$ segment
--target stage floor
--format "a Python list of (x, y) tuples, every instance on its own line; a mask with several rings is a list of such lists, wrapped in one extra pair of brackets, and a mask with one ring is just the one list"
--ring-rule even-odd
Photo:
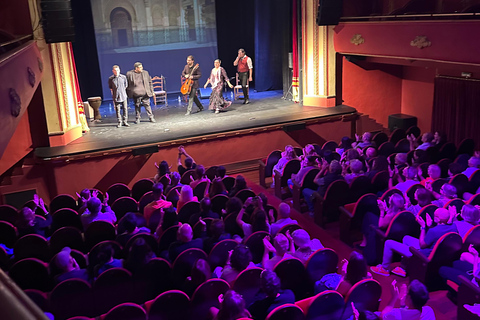
[(135, 117), (133, 105), (129, 107), (129, 127), (116, 128), (117, 121), (114, 109), (108, 101), (102, 104), (100, 111), (102, 118), (101, 122), (89, 122), (90, 132), (85, 134), (80, 138), (65, 146), (48, 148), (44, 147), (35, 149), (35, 155), (46, 160), (57, 157), (95, 152), (112, 149), (157, 143), (206, 135), (294, 122), (311, 119), (355, 113), (356, 109), (343, 105), (329, 108), (315, 107), (306, 107), (288, 100), (282, 99), (282, 91), (269, 91), (258, 93), (250, 93), (250, 104), (244, 105), (242, 100), (235, 101), (229, 108), (217, 114), (208, 109), (208, 99), (200, 99), (206, 110), (199, 112), (194, 103), (193, 112), (190, 116), (185, 116), (186, 104), (178, 102), (178, 94), (169, 95), (168, 106), (162, 105), (152, 107), (157, 123), (150, 123), (142, 107), (142, 118), (140, 124), (134, 124)]

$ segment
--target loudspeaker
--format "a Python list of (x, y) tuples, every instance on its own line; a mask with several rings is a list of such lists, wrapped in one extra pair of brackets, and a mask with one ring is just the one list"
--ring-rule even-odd
[(283, 126), (284, 133), (285, 132), (290, 132), (295, 131), (302, 130), (306, 129), (306, 123), (304, 122), (298, 122), (296, 123), (288, 124)]
[(417, 118), (413, 116), (399, 113), (401, 114), (393, 114), (389, 115), (388, 120), (388, 125), (390, 132), (392, 132), (396, 129), (398, 128), (406, 130), (412, 126), (416, 126), (417, 124)]
[(290, 52), (288, 54), (288, 65), (289, 69), (293, 69), (293, 54), (294, 53)]
[(46, 43), (73, 42), (75, 39), (75, 32), (71, 4), (70, 0), (41, 0), (42, 22)]
[(136, 156), (139, 155), (143, 155), (148, 154), (157, 153), (159, 150), (158, 146), (147, 146), (149, 147), (145, 147), (134, 149), (132, 151), (132, 155)]
[(343, 2), (342, 0), (319, 0), (318, 5), (317, 16), (316, 21), (318, 26), (338, 25), (340, 18), (342, 14)]
[(208, 88), (199, 88), (200, 94), (200, 98), (202, 99), (206, 99), (210, 98), (211, 92), (212, 94), (212, 88), (210, 87), (206, 87)]

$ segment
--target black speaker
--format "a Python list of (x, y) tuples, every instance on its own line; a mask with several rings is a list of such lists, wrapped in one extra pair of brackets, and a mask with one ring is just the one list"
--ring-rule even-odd
[(318, 8), (316, 21), (318, 26), (338, 25), (340, 18), (342, 14), (343, 2), (342, 0), (318, 0)]
[(417, 118), (413, 116), (399, 113), (401, 114), (393, 114), (389, 115), (388, 120), (388, 125), (390, 132), (392, 132), (396, 129), (398, 128), (406, 130), (412, 126), (416, 126), (417, 124)]
[(45, 40), (48, 43), (69, 42), (73, 42), (75, 39), (75, 32), (71, 4), (70, 0), (41, 0), (42, 24), (44, 30)]
[(285, 125), (283, 127), (284, 132), (291, 132), (295, 131), (302, 130), (306, 129), (306, 123), (304, 122), (295, 122), (297, 123), (293, 123)]
[(157, 146), (146, 146), (148, 147), (144, 147), (133, 149), (132, 151), (132, 155), (136, 156), (138, 155), (142, 155), (156, 153), (159, 151), (159, 147)]

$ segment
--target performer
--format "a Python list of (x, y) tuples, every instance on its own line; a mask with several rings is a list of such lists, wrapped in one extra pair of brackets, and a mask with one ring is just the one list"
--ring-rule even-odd
[(197, 90), (199, 86), (198, 81), (201, 76), (201, 71), (199, 66), (194, 71), (194, 58), (191, 54), (187, 58), (187, 64), (184, 68), (181, 76), (187, 79), (191, 78), (193, 80), (193, 84), (190, 91), (188, 104), (187, 111), (185, 115), (190, 115), (192, 110), (193, 103), (194, 101), (199, 109), (199, 112), (203, 111), (203, 106), (199, 100), (196, 94)]
[(136, 116), (135, 124), (140, 123), (141, 111), (141, 105), (142, 103), (151, 122), (156, 122), (150, 106), (150, 98), (154, 95), (154, 91), (151, 78), (148, 71), (144, 70), (141, 62), (136, 62), (134, 65), (134, 69), (127, 72), (126, 76), (128, 83), (127, 91), (128, 97), (134, 100)]
[(224, 68), (220, 66), (221, 64), (221, 60), (217, 58), (214, 62), (214, 67), (211, 71), (210, 76), (204, 86), (205, 89), (208, 85), (210, 83), (212, 87), (212, 92), (210, 98), (209, 109), (214, 111), (218, 114), (220, 110), (224, 109), (230, 106), (232, 102), (230, 101), (225, 101), (223, 97), (222, 91), (224, 83), (227, 82), (230, 88), (233, 88), (233, 86), (230, 82)]
[(234, 62), (234, 66), (237, 66), (237, 70), (241, 84), (244, 97), (244, 100), (243, 104), (249, 104), (249, 100), (247, 84), (247, 79), (251, 82), (253, 81), (252, 74), (253, 68), (252, 59), (245, 54), (245, 50), (241, 48), (238, 51), (238, 56)]
[[(114, 105), (116, 111), (118, 124), (117, 123), (117, 128), (121, 128), (122, 124), (127, 127), (131, 126), (127, 123), (128, 115), (127, 94), (126, 90), (128, 85), (126, 76), (120, 73), (120, 69), (118, 65), (114, 65), (112, 68), (113, 75), (109, 77), (108, 83), (111, 91)], [(123, 111), (123, 117), (122, 119), (121, 111)]]

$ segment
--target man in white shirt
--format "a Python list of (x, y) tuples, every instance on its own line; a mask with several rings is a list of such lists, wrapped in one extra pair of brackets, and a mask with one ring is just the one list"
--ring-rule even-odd
[(297, 221), (290, 218), (290, 206), (283, 202), (279, 205), (278, 210), (278, 212), (277, 221), (271, 224), (271, 234), (274, 238), (275, 237), (279, 230), (284, 226), (290, 224), (298, 224)]
[(473, 156), (469, 159), (468, 163), (468, 167), (465, 171), (461, 172), (468, 178), (470, 178), (473, 173), (477, 171), (480, 167), (480, 159), (474, 156)]

